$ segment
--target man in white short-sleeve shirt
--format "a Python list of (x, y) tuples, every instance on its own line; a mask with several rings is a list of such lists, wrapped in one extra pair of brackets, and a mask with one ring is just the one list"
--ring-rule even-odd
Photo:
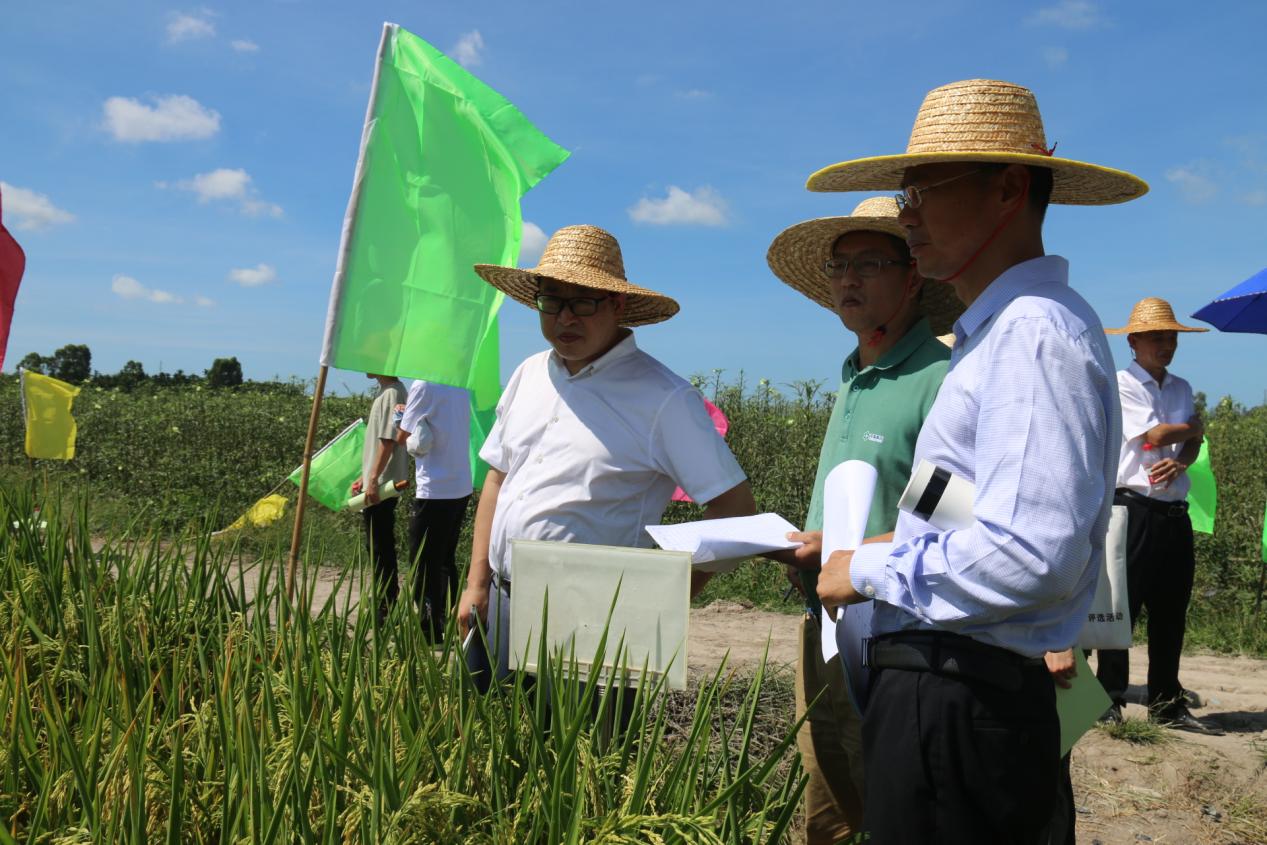
[[(477, 264), (476, 271), (488, 282), (539, 311), (541, 330), (552, 349), (527, 359), (513, 374), (498, 406), (496, 422), (479, 455), (491, 466), (477, 505), (469, 580), (459, 602), (459, 623), (465, 636), (473, 613), (485, 621), (498, 677), (507, 673), (509, 591), (514, 578), (509, 541), (527, 539), (638, 547), (652, 545), (643, 526), (658, 523), (677, 485), (698, 502), (703, 502), (705, 518), (751, 515), (756, 509), (746, 476), (713, 426), (697, 389), (637, 347), (629, 327), (667, 320), (679, 309), (671, 298), (627, 282), (616, 238), (593, 226), (571, 226), (554, 233), (537, 267), (531, 271)], [(488, 656), (468, 654), (468, 663), (479, 668)], [(697, 576), (691, 587), (696, 591), (704, 582)]]
[(469, 392), (465, 389), (417, 379), (410, 386), (400, 425), (399, 438), (416, 462), (415, 495), (409, 528), (410, 561), (414, 568), (413, 599), (424, 612), (424, 632), (434, 643), (442, 639), (450, 607), (456, 598), (457, 582), (455, 556), (472, 489), (470, 442), (471, 410)]
[[(1144, 606), (1148, 608), (1148, 704), (1151, 718), (1178, 729), (1209, 734), (1223, 731), (1192, 716), (1178, 673), (1195, 566), (1193, 535), (1186, 499), (1191, 484), (1185, 470), (1198, 458), (1204, 427), (1194, 408), (1193, 391), (1188, 382), (1167, 370), (1177, 349), (1177, 333), (1207, 331), (1179, 324), (1168, 301), (1150, 296), (1136, 303), (1127, 327), (1105, 330), (1112, 334), (1126, 334), (1135, 360), (1117, 374), (1122, 414), (1122, 436), (1115, 503), (1127, 507), (1127, 581), (1132, 626)], [(1103, 719), (1121, 721), (1128, 679), (1128, 652), (1124, 650), (1099, 651), (1097, 677), (1115, 703)]]

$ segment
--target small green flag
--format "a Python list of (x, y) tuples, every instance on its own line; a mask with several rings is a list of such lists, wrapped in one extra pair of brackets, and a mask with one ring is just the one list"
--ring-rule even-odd
[(423, 379), (471, 389), (473, 408), (492, 408), (500, 394), (495, 316), (504, 296), (473, 272), (474, 263), (517, 264), (522, 232), (520, 198), (570, 155), (533, 126), (514, 105), (425, 41), (394, 24), (385, 24), (330, 299), (321, 363), (346, 370)]
[(1261, 558), (1264, 563), (1267, 563), (1267, 510), (1264, 511), (1264, 526), (1261, 547)]
[[(330, 510), (338, 511), (344, 508), (350, 495), (350, 487), (362, 474), (362, 455), (367, 427), (363, 419), (359, 419), (346, 428), (313, 456), (310, 470), (308, 494)], [(289, 480), (298, 487), (301, 481), (302, 466), (289, 475)]]
[(1217, 491), (1215, 479), (1211, 466), (1208, 449), (1208, 442), (1203, 438), (1198, 456), (1195, 462), (1188, 468), (1187, 472), (1191, 485), (1187, 499), (1193, 531), (1213, 534), (1215, 521), (1217, 502)]

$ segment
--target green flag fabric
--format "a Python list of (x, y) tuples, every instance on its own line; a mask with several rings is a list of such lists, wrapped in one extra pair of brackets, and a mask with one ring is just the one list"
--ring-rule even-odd
[(474, 409), (492, 408), (500, 394), (495, 316), (504, 295), (480, 279), (471, 268), (476, 263), (517, 264), (522, 231), (520, 198), (570, 155), (532, 125), (514, 105), (425, 41), (394, 24), (385, 24), (330, 300), (321, 363), (346, 370), (424, 379), (470, 389)]
[(479, 458), (479, 452), (494, 424), (496, 419), (496, 409), (495, 404), (490, 408), (480, 409), (472, 408), (470, 428), (470, 442), (469, 446), (473, 486), (478, 492), (482, 487), (489, 468), (488, 464)]
[[(346, 428), (313, 456), (307, 494), (332, 511), (342, 510), (351, 494), (350, 487), (360, 476), (362, 471), (362, 454), (366, 432), (365, 419), (359, 419)], [(298, 487), (301, 482), (302, 466), (289, 475), (289, 480)]]
[(1267, 510), (1264, 511), (1264, 526), (1261, 544), (1261, 558), (1264, 563), (1267, 563)]
[(1215, 521), (1217, 502), (1217, 489), (1214, 475), (1211, 467), (1207, 441), (1203, 439), (1197, 459), (1187, 470), (1191, 486), (1187, 499), (1193, 531), (1213, 534)]

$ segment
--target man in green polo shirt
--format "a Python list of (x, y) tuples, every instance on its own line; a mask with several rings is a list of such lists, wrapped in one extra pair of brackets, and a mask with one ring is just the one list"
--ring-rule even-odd
[(778, 278), (835, 313), (857, 340), (857, 348), (844, 360), (841, 385), (825, 436), (804, 533), (793, 536), (806, 542), (799, 550), (770, 556), (795, 568), (807, 606), (801, 627), (796, 690), (797, 718), (812, 704), (797, 739), (809, 781), (805, 794), (806, 841), (810, 845), (838, 842), (862, 829), (863, 768), (860, 717), (852, 703), (838, 656), (825, 664), (821, 645), (820, 606), (815, 589), (821, 554), (824, 482), (831, 470), (848, 459), (862, 460), (876, 467), (878, 480), (865, 534), (869, 537), (893, 531), (897, 517), (897, 502), (909, 478), (916, 439), (948, 368), (949, 348), (934, 335), (948, 333), (962, 307), (947, 284), (923, 281), (917, 274), (897, 219), (898, 207), (891, 197), (863, 200), (851, 216), (810, 220), (788, 228), (773, 241), (766, 259)]

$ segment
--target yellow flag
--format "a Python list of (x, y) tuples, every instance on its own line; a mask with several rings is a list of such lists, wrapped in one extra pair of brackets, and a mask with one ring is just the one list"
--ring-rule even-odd
[(71, 412), (72, 403), (80, 388), (51, 377), (21, 370), (21, 391), (26, 429), (25, 450), (30, 458), (69, 460), (74, 456), (77, 427)]
[(287, 501), (285, 497), (279, 494), (271, 494), (259, 500), (232, 524), (219, 533), (243, 529), (249, 524), (256, 527), (264, 527), (278, 520), (283, 516)]

